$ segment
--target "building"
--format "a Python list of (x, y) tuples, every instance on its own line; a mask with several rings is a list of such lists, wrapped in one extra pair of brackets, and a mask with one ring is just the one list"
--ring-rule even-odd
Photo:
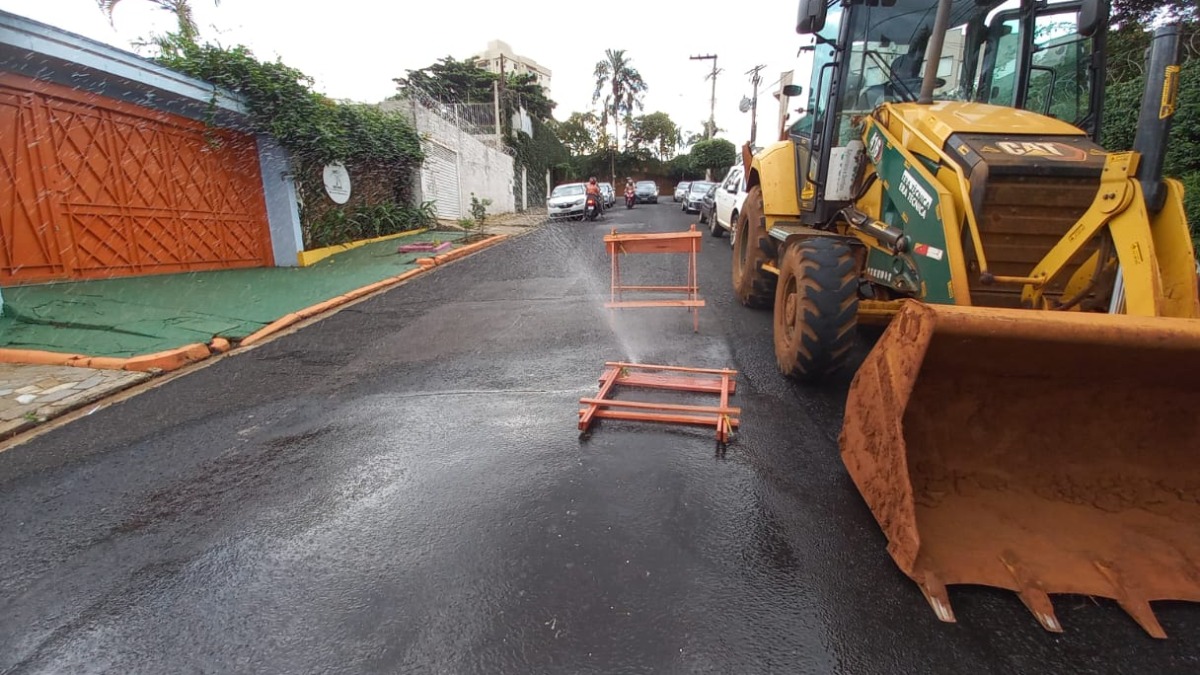
[(530, 58), (515, 54), (508, 44), (500, 40), (491, 40), (485, 51), (471, 57), (477, 66), (490, 72), (499, 73), (533, 74), (537, 79), (537, 83), (543, 87), (548, 93), (550, 91), (551, 71)]

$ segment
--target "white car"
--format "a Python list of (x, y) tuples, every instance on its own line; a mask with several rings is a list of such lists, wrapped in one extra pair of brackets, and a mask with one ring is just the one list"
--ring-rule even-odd
[(550, 219), (577, 218), (583, 215), (586, 190), (584, 183), (569, 183), (555, 187), (547, 201), (547, 214)]
[(681, 201), (685, 195), (690, 184), (688, 181), (682, 181), (675, 187), (673, 200), (677, 203)]
[(721, 237), (726, 229), (732, 234), (747, 194), (744, 185), (743, 166), (734, 166), (729, 171), (717, 189), (715, 195), (713, 214), (710, 232), (715, 237)]

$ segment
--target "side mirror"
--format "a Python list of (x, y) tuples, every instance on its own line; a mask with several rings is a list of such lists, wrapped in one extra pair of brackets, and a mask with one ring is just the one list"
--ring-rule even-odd
[(1083, 0), (1079, 12), (1077, 33), (1085, 37), (1092, 37), (1098, 29), (1108, 23), (1108, 0)]
[(825, 26), (826, 12), (825, 0), (800, 0), (798, 14), (796, 30), (798, 34), (815, 34)]
[(789, 97), (796, 97), (802, 94), (803, 89), (802, 85), (790, 84), (783, 87), (783, 95)]

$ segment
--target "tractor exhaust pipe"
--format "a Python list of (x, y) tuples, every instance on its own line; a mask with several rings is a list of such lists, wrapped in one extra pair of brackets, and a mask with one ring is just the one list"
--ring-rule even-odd
[(1176, 110), (1180, 75), (1179, 56), (1180, 30), (1178, 24), (1159, 27), (1155, 32), (1147, 52), (1147, 75), (1133, 148), (1140, 156), (1137, 175), (1142, 187), (1147, 207), (1151, 212), (1156, 213), (1163, 207), (1166, 196), (1166, 189), (1162, 180), (1164, 163), (1171, 124)]
[(933, 91), (936, 86), (937, 72), (944, 45), (944, 39), (948, 28), (952, 0), (939, 0), (931, 36), (927, 44), (925, 56), (925, 70), (917, 103), (925, 105), (933, 104)]

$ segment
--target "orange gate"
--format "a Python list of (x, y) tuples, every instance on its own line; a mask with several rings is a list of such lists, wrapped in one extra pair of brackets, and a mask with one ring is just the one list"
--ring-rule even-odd
[(272, 265), (273, 259), (256, 144), (252, 135), (214, 128), (186, 118), (7, 73), (0, 73), (0, 282), (13, 283), (76, 278), (92, 278)]

